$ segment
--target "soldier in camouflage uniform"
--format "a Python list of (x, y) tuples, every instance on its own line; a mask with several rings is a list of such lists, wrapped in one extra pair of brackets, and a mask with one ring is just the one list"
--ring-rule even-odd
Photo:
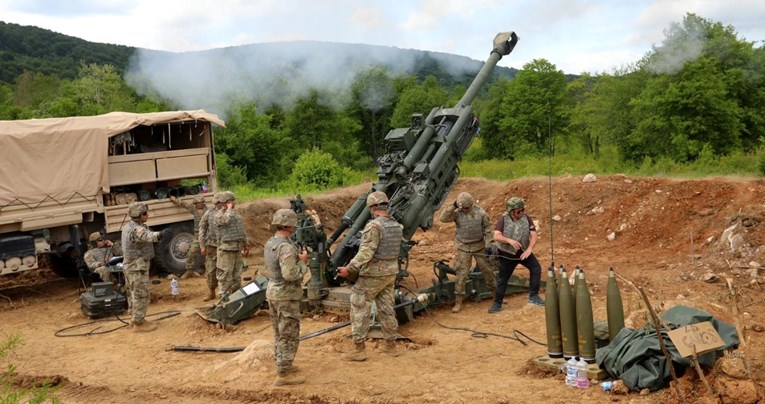
[(393, 356), (398, 356), (395, 344), (396, 334), (398, 325), (393, 307), (394, 303), (394, 285), (398, 269), (397, 260), (403, 235), (403, 227), (387, 214), (389, 200), (384, 192), (376, 191), (368, 195), (366, 203), (374, 219), (368, 222), (365, 226), (359, 251), (346, 267), (338, 267), (338, 275), (344, 277), (358, 274), (358, 279), (351, 289), (350, 304), (351, 302), (350, 314), (352, 325), (352, 336), (355, 346), (354, 351), (343, 355), (341, 359), (349, 361), (366, 361), (365, 342), (370, 325), (372, 304), (375, 303), (377, 308), (377, 317), (381, 325), (385, 343), (381, 349), (383, 353)]
[(273, 216), (271, 224), (276, 233), (266, 242), (264, 249), (264, 258), (266, 270), (269, 281), (266, 294), (269, 305), (269, 311), (274, 333), (275, 353), (277, 376), (273, 383), (275, 386), (299, 384), (303, 383), (304, 379), (295, 377), (293, 373), (297, 369), (291, 365), (298, 350), (301, 315), (300, 310), (300, 303), (303, 296), (302, 283), (303, 276), (309, 271), (306, 265), (308, 258), (307, 253), (300, 253), (297, 247), (290, 238), (296, 227), (298, 219), (296, 213), (290, 209), (279, 209)]
[(209, 293), (202, 301), (209, 301), (216, 298), (216, 290), (218, 286), (217, 261), (217, 249), (220, 242), (220, 236), (218, 227), (214, 221), (216, 213), (220, 211), (224, 207), (224, 202), (220, 200), (224, 193), (220, 192), (214, 196), (213, 201), (215, 205), (213, 209), (208, 209), (200, 219), (198, 237), (200, 245), (200, 252), (205, 258), (205, 268)]
[(225, 207), (216, 213), (214, 223), (219, 227), (220, 241), (217, 251), (217, 274), (221, 293), (237, 291), (241, 286), (241, 275), (243, 268), (243, 262), (242, 257), (249, 255), (249, 243), (244, 228), (244, 221), (240, 214), (234, 209), (236, 205), (235, 196), (232, 192), (225, 192), (223, 199)]
[(209, 210), (205, 204), (204, 195), (196, 195), (193, 199), (193, 205), (187, 203), (187, 202), (179, 200), (174, 196), (170, 196), (170, 199), (174, 204), (187, 210), (193, 215), (193, 228), (191, 245), (188, 251), (185, 267), (186, 269), (185, 273), (181, 276), (181, 279), (185, 279), (193, 277), (199, 277), (199, 274), (194, 271), (194, 266), (198, 255), (200, 255), (200, 245), (198, 235), (200, 221), (203, 215)]
[(99, 275), (103, 282), (114, 282), (111, 272), (106, 268), (106, 264), (112, 257), (122, 255), (120, 244), (115, 244), (110, 240), (105, 239), (103, 235), (99, 232), (93, 232), (89, 237), (89, 242), (91, 247), (84, 255), (84, 260), (88, 268), (93, 272)]
[(456, 222), (456, 238), (455, 242), (457, 249), (455, 260), (456, 281), (455, 286), (455, 302), (452, 312), (459, 313), (465, 294), (465, 283), (469, 275), (471, 263), (474, 257), (477, 266), (483, 275), (487, 286), (493, 293), (496, 287), (496, 280), (493, 266), (484, 251), (492, 246), (493, 236), (493, 227), (489, 218), (485, 211), (474, 204), (473, 198), (467, 191), (459, 194), (452, 208), (445, 208), (440, 215), (440, 221), (445, 223), (450, 222)]
[(494, 238), (498, 250), (499, 266), (499, 274), (494, 302), (488, 311), (494, 313), (501, 311), (502, 299), (504, 297), (508, 281), (517, 265), (521, 264), (529, 270), (530, 276), (530, 282), (528, 303), (533, 305), (544, 306), (545, 302), (538, 294), (540, 289), (541, 279), (541, 266), (532, 251), (537, 241), (537, 233), (535, 225), (529, 216), (525, 214), (525, 201), (519, 197), (512, 197), (506, 201), (506, 210), (495, 225)]
[(122, 231), (121, 240), (123, 250), (124, 264), (123, 270), (130, 293), (132, 316), (131, 327), (134, 332), (149, 332), (156, 329), (156, 325), (145, 318), (149, 303), (149, 276), (150, 262), (154, 255), (154, 244), (160, 240), (163, 234), (159, 232), (152, 231), (144, 224), (148, 219), (148, 206), (142, 202), (132, 202), (128, 208), (128, 213), (132, 220), (126, 223)]

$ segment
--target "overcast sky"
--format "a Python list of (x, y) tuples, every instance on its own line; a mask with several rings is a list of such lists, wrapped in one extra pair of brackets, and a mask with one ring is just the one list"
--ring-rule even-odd
[(514, 53), (500, 62), (502, 66), (519, 68), (534, 59), (545, 58), (567, 74), (607, 72), (636, 61), (664, 38), (663, 30), (672, 22), (680, 22), (686, 13), (692, 12), (704, 18), (734, 26), (740, 37), (760, 44), (765, 38), (765, 1), (755, 0), (514, 0), (216, 0), (2, 0), (0, 4), (0, 21), (36, 26), (90, 41), (177, 52), (201, 50), (254, 43), (305, 40), (371, 44), (452, 53), (483, 61), (487, 58), (494, 35), (502, 31), (515, 31), (521, 39)]

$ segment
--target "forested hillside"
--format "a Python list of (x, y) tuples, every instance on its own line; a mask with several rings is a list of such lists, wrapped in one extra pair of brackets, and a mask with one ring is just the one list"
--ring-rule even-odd
[(110, 64), (122, 70), (126, 67), (129, 59), (136, 48), (120, 45), (115, 45), (90, 42), (37, 27), (19, 25), (0, 21), (0, 83), (13, 83), (23, 72), (38, 73), (55, 76), (62, 79), (72, 79), (76, 77), (81, 63), (90, 64)]

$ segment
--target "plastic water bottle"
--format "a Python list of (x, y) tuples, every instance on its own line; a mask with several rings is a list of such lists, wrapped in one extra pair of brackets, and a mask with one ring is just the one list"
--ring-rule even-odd
[(171, 293), (173, 297), (174, 298), (176, 298), (178, 296), (179, 292), (179, 285), (177, 279), (173, 278), (170, 283), (171, 289)]
[(578, 362), (576, 357), (571, 357), (566, 363), (566, 374), (565, 381), (566, 385), (573, 387), (578, 386), (576, 381), (578, 369), (577, 368), (577, 364)]
[(589, 388), (588, 367), (587, 362), (580, 358), (576, 366), (577, 370), (576, 379), (576, 387), (581, 389)]

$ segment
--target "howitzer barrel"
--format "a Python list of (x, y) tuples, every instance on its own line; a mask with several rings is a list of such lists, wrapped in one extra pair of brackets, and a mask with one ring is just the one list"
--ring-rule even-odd
[(496, 34), (494, 41), (494, 47), (489, 58), (480, 71), (466, 92), (455, 107), (463, 107), (471, 104), (475, 97), (495, 66), (503, 56), (510, 54), (517, 43), (518, 39), (517, 35), (513, 32), (505, 32)]

